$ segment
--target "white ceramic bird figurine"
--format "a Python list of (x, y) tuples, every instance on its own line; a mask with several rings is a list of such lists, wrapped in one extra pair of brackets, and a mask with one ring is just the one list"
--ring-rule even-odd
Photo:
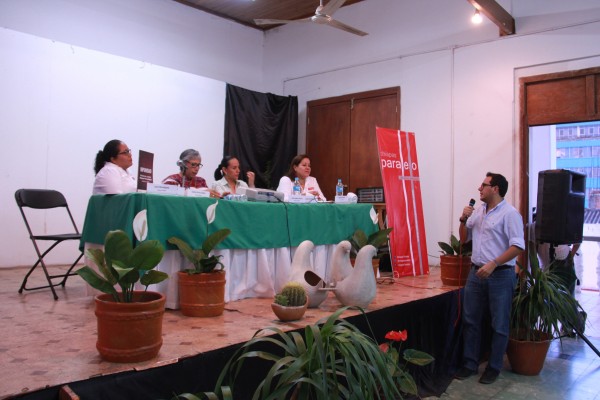
[(309, 301), (308, 308), (317, 308), (326, 298), (329, 292), (318, 290), (326, 286), (325, 285), (324, 280), (312, 271), (310, 258), (314, 245), (311, 241), (307, 240), (301, 243), (296, 250), (292, 261), (290, 274), (288, 281), (295, 281), (301, 283), (306, 290)]
[(370, 304), (375, 297), (376, 293), (376, 281), (373, 275), (372, 259), (376, 255), (377, 249), (371, 245), (366, 245), (360, 249), (357, 255), (354, 267), (350, 274), (344, 279), (336, 284), (333, 291), (337, 299), (345, 306), (357, 306), (365, 308)]
[(353, 268), (350, 259), (351, 244), (348, 240), (344, 240), (337, 244), (335, 248), (332, 256), (331, 267), (331, 284), (335, 285), (336, 283), (341, 281), (351, 274)]

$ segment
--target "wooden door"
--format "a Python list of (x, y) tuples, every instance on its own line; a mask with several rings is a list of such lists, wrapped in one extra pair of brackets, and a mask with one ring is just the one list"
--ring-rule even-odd
[(348, 190), (355, 192), (357, 188), (382, 186), (375, 132), (375, 126), (399, 129), (400, 123), (400, 88), (396, 87), (311, 101), (307, 103), (307, 152), (311, 160), (312, 175), (316, 177), (323, 192), (328, 199), (333, 199), (335, 192), (334, 188), (338, 178), (342, 179)]
[(354, 101), (352, 112), (350, 142), (349, 190), (356, 193), (357, 188), (374, 187), (383, 187), (379, 163), (379, 156), (376, 135), (376, 126), (393, 129), (399, 129), (399, 117), (397, 111), (397, 98), (396, 94), (358, 99)]
[(323, 193), (327, 199), (333, 200), (335, 193), (335, 186), (339, 177), (344, 183), (348, 181), (350, 130), (350, 108), (346, 102), (335, 102), (328, 104), (318, 105), (310, 108), (310, 116), (307, 125), (307, 153), (311, 160), (312, 176), (315, 176)]

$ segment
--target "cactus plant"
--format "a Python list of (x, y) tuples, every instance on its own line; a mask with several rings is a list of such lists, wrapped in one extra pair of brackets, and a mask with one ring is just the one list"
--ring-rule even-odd
[(289, 282), (285, 284), (280, 293), (275, 296), (275, 303), (284, 306), (294, 307), (303, 306), (306, 302), (306, 293), (304, 287), (300, 283), (296, 282)]

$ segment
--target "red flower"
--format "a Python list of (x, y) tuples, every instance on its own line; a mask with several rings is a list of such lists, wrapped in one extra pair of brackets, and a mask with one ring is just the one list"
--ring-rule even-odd
[(387, 343), (383, 343), (379, 345), (380, 349), (385, 353), (387, 353), (389, 349), (389, 344)]
[(404, 330), (402, 332), (396, 331), (390, 331), (386, 334), (385, 339), (391, 340), (394, 341), (406, 341), (407, 339), (407, 332), (408, 331)]

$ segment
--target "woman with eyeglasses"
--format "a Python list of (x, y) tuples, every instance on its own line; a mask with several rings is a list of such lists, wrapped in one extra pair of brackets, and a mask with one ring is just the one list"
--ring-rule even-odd
[(246, 175), (248, 183), (238, 179), (240, 174), (240, 164), (238, 158), (231, 156), (225, 156), (221, 161), (214, 173), (214, 179), (217, 181), (213, 184), (213, 188), (221, 197), (230, 194), (236, 194), (238, 188), (243, 187), (249, 187), (254, 188), (255, 175), (254, 172), (248, 171)]
[[(176, 164), (180, 167), (180, 172), (166, 177), (161, 183), (166, 184), (180, 186), (185, 188), (208, 189), (207, 183), (204, 178), (197, 176), (199, 171), (202, 166), (200, 153), (196, 150), (192, 149), (187, 149), (182, 152)], [(210, 197), (219, 197), (215, 191), (209, 190), (211, 194)]]
[(131, 150), (126, 144), (119, 140), (114, 139), (110, 141), (97, 153), (94, 166), (95, 178), (93, 189), (93, 194), (115, 194), (135, 192), (137, 188), (135, 178), (126, 170), (133, 165)]

